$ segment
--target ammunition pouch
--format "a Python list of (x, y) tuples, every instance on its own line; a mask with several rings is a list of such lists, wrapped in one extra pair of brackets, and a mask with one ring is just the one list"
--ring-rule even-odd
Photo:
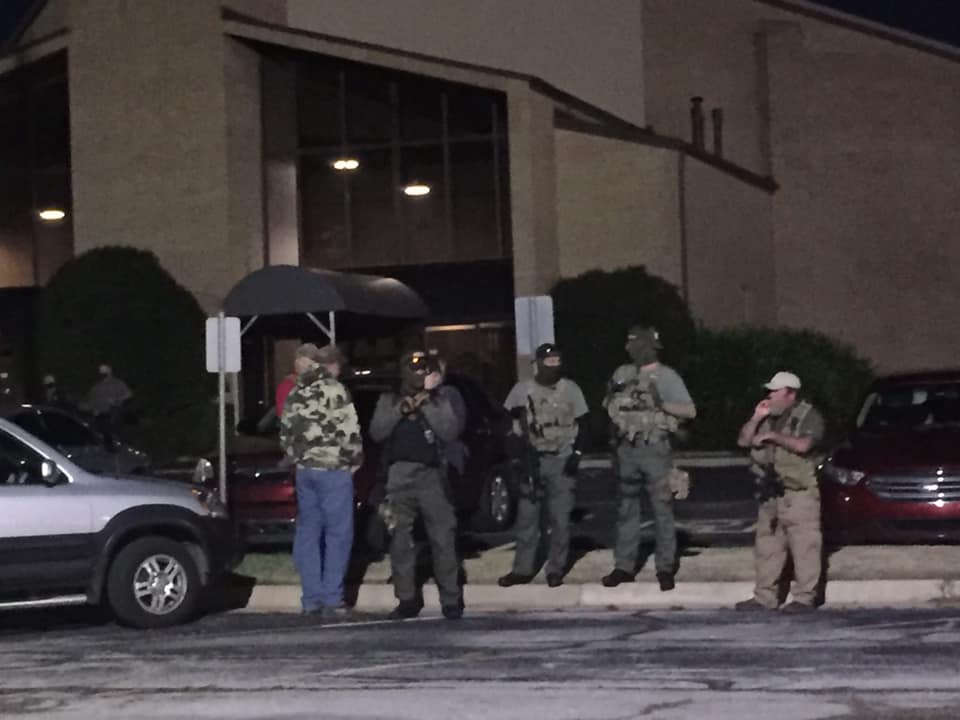
[(774, 498), (782, 497), (785, 492), (785, 487), (783, 482), (772, 466), (763, 466), (759, 469), (763, 472), (754, 472), (755, 485), (754, 496), (761, 503)]

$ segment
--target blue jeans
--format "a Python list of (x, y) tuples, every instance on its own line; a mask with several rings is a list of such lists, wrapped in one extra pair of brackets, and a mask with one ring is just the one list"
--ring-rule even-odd
[(347, 470), (326, 470), (298, 467), (296, 471), (296, 491), (298, 508), (293, 550), (293, 560), (301, 579), (302, 593), (301, 602), (304, 610), (312, 610), (324, 607), (334, 607), (343, 603), (344, 578), (347, 570), (353, 541), (354, 489), (351, 473)]

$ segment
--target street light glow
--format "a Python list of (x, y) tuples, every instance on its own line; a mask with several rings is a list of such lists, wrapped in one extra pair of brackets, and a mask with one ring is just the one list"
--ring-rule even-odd
[(430, 186), (419, 182), (414, 182), (407, 185), (403, 190), (404, 194), (411, 197), (419, 197), (428, 195), (431, 191)]
[(66, 214), (63, 210), (55, 208), (49, 208), (38, 211), (38, 217), (45, 222), (55, 222), (65, 219)]
[(359, 168), (360, 162), (354, 158), (337, 158), (332, 164), (333, 168), (338, 171), (353, 171)]

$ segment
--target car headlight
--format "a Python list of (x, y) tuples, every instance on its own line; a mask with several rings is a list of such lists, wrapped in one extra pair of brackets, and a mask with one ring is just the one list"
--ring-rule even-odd
[(828, 458), (821, 466), (821, 472), (829, 479), (841, 485), (848, 486), (856, 485), (866, 477), (866, 473), (862, 471), (846, 468), (834, 463)]
[(204, 510), (212, 517), (217, 518), (226, 517), (227, 513), (226, 509), (216, 493), (201, 487), (194, 487), (192, 490), (193, 495)]

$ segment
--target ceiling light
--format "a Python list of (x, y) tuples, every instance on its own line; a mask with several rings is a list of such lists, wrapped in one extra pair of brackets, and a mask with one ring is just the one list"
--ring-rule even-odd
[(404, 194), (411, 197), (419, 197), (428, 195), (431, 191), (430, 186), (419, 182), (412, 182), (403, 189)]
[(353, 171), (358, 169), (360, 164), (358, 160), (354, 158), (339, 158), (333, 161), (332, 166), (336, 171)]
[(45, 222), (55, 222), (65, 219), (66, 214), (63, 210), (55, 208), (46, 208), (38, 212), (38, 217)]

